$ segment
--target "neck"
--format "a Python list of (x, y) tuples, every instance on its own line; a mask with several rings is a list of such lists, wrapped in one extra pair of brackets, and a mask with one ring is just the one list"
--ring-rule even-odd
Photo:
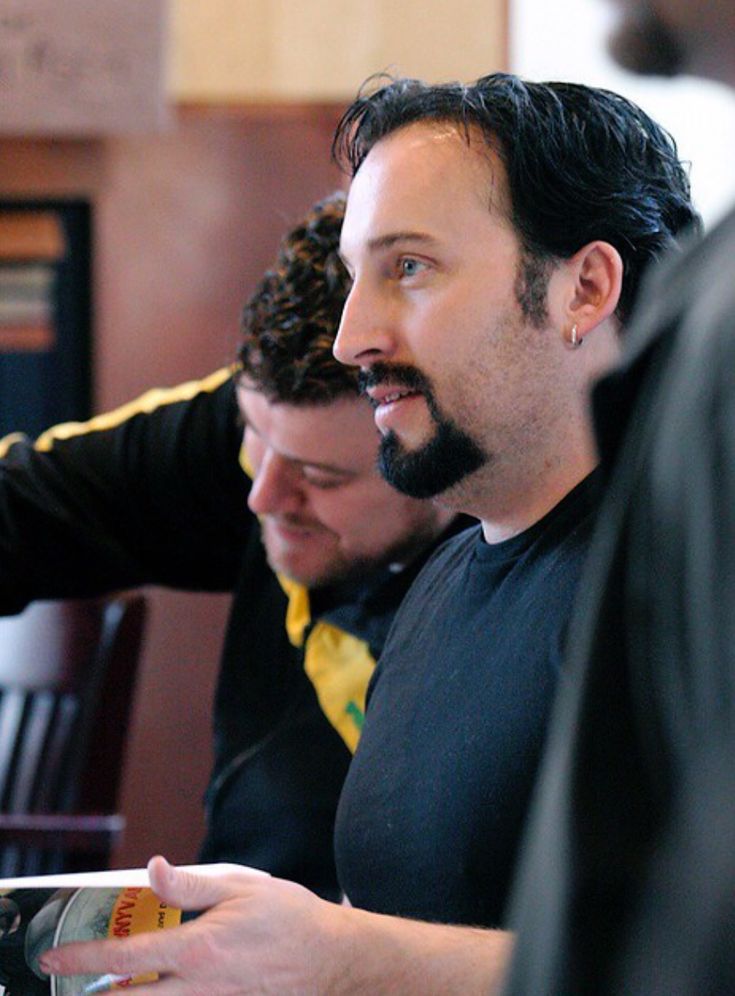
[(544, 488), (542, 492), (515, 508), (509, 509), (505, 515), (493, 514), (480, 518), (485, 541), (490, 544), (498, 543), (518, 535), (531, 527), (561, 502), (594, 468), (594, 463), (575, 476), (567, 476), (555, 486)]
[(478, 472), (478, 481), (466, 482), (464, 494), (446, 495), (447, 501), (456, 498), (457, 502), (452, 501), (453, 508), (480, 519), (485, 541), (492, 544), (501, 542), (525, 531), (546, 515), (578, 484), (594, 470), (598, 459), (591, 443), (575, 454), (566, 452), (563, 459), (545, 462), (537, 472), (524, 475), (517, 474), (512, 481), (505, 480), (502, 490), (498, 483), (497, 468), (489, 467), (487, 473)]
[(408, 541), (394, 550), (392, 556), (388, 558), (388, 564), (394, 568), (405, 568), (417, 557), (425, 553), (428, 548), (439, 539), (441, 535), (455, 518), (457, 514), (455, 510), (433, 503), (433, 513), (430, 523), (424, 524), (423, 528), (416, 529)]

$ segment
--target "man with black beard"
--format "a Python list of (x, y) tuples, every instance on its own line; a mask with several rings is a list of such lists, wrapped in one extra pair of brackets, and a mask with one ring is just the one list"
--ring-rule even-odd
[[(482, 133), (482, 112), (462, 124), (461, 109), (488, 98), (500, 108), (513, 99), (514, 82), (500, 76), (477, 85), (470, 95), (400, 81), (352, 106), (337, 146), (353, 172), (340, 249), (353, 280), (334, 350), (339, 360), (362, 367), (362, 381), (381, 433), (380, 466), (386, 480), (405, 494), (431, 497), (482, 520), (463, 542), (445, 544), (422, 571), (400, 608), (372, 681), (363, 742), (344, 786), (336, 822), (335, 851), (340, 882), (355, 906), (429, 921), (502, 926), (507, 890), (560, 664), (564, 633), (596, 506), (595, 456), (589, 432), (584, 387), (616, 359), (623, 257), (612, 241), (570, 239), (564, 261), (546, 266), (548, 296), (540, 316), (525, 305), (529, 265), (517, 229), (510, 221), (512, 196), (503, 159)], [(586, 118), (607, 108), (605, 98), (581, 89), (560, 94), (563, 110)], [(540, 119), (554, 90), (523, 88)], [(443, 100), (445, 113), (437, 120), (428, 108)], [(500, 139), (517, 155), (516, 144), (503, 132)]]
[(444, 506), (469, 512), (482, 521), (463, 541), (447, 543), (428, 563), (402, 605), (372, 682), (365, 727), (340, 803), (336, 841), (339, 881), (356, 910), (324, 902), (288, 882), (233, 875), (215, 884), (171, 869), (159, 858), (150, 867), (155, 890), (169, 903), (195, 908), (218, 904), (191, 924), (153, 936), (50, 953), (44, 964), (54, 970), (160, 971), (162, 993), (484, 993), (499, 979), (509, 942), (500, 927), (521, 829), (595, 507), (595, 456), (587, 410), (588, 383), (616, 358), (618, 337), (643, 269), (693, 217), (686, 179), (669, 138), (637, 108), (616, 95), (569, 84), (529, 84), (501, 73), (466, 87), (402, 80), (356, 101), (343, 121), (338, 148), (354, 172), (341, 239), (341, 252), (353, 276), (336, 348), (340, 359), (362, 367), (383, 443), (382, 463), (388, 478), (410, 494), (436, 494)]

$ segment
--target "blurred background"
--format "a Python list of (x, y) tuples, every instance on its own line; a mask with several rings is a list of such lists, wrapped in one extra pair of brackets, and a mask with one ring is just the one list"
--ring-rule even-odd
[[(572, 79), (617, 89), (639, 102), (675, 134), (683, 156), (691, 161), (696, 201), (711, 224), (735, 196), (735, 177), (721, 149), (735, 138), (734, 101), (717, 87), (685, 80), (672, 85), (629, 78), (614, 68), (605, 53), (604, 39), (610, 11), (601, 0), (322, 0), (11, 0), (0, 0), (0, 431), (38, 432), (52, 422), (80, 419), (125, 402), (148, 388), (200, 377), (231, 361), (237, 350), (239, 310), (272, 258), (281, 234), (313, 201), (346, 182), (329, 160), (333, 125), (365, 77), (382, 70), (438, 80), (465, 79), (504, 68), (535, 79)], [(115, 863), (138, 866), (159, 849), (176, 861), (192, 861), (202, 832), (201, 797), (209, 766), (210, 704), (228, 598), (154, 591), (122, 799), (129, 826)]]

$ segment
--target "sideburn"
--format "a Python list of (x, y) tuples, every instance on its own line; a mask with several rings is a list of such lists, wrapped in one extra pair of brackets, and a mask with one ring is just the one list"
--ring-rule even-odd
[(523, 249), (519, 260), (514, 285), (514, 292), (524, 318), (533, 326), (540, 329), (548, 325), (547, 293), (552, 266), (551, 258)]

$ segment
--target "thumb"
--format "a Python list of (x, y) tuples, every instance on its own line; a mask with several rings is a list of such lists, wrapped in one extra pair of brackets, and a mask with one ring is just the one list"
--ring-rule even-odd
[(184, 910), (203, 910), (217, 904), (244, 894), (253, 880), (265, 877), (261, 873), (235, 869), (222, 875), (211, 875), (199, 874), (173, 866), (162, 856), (158, 855), (150, 859), (147, 866), (151, 888), (158, 897), (171, 906)]

